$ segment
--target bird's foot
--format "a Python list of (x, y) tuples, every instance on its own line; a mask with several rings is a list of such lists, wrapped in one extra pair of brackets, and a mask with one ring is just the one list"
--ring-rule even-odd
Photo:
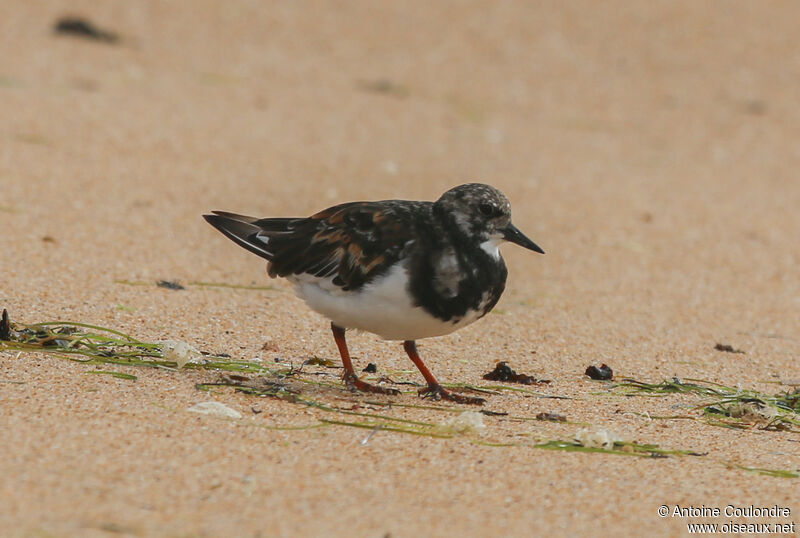
[(344, 378), (345, 383), (348, 388), (364, 392), (392, 395), (400, 395), (400, 390), (374, 385), (364, 382), (355, 375), (345, 373)]
[(486, 400), (482, 398), (464, 395), (451, 392), (445, 389), (440, 384), (436, 384), (432, 385), (429, 385), (425, 388), (418, 391), (419, 395), (424, 398), (431, 398), (435, 400), (443, 399), (462, 404), (479, 405), (483, 405)]

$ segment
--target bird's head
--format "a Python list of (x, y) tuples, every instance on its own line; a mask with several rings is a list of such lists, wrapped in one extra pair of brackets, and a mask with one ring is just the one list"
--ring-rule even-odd
[(477, 183), (469, 183), (452, 188), (443, 194), (434, 204), (434, 212), (442, 216), (447, 215), (466, 236), (475, 239), (488, 252), (495, 254), (500, 243), (506, 240), (536, 252), (545, 253), (542, 249), (515, 227), (511, 220), (511, 208), (507, 197), (497, 189), (489, 185)]

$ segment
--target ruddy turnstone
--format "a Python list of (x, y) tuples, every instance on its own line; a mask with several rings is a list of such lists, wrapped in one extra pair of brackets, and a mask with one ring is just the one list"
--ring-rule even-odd
[(218, 211), (203, 218), (233, 241), (268, 261), (267, 270), (270, 277), (286, 277), (294, 286), (295, 292), (314, 310), (331, 320), (331, 327), (344, 367), (344, 379), (347, 385), (362, 391), (398, 395), (397, 390), (369, 384), (358, 378), (351, 361), (345, 338), (345, 329), (358, 329), (373, 333), (386, 340), (402, 340), (407, 354), (426, 380), (427, 386), (419, 394), (471, 404), (482, 404), (484, 399), (452, 393), (444, 389), (420, 358), (415, 343), (418, 339), (449, 334), (481, 318), (496, 305), (505, 287), (507, 269), (498, 248), (503, 241), (508, 241), (539, 253), (545, 252), (512, 224), (509, 200), (498, 190), (490, 185), (470, 183), (446, 191), (436, 202), (395, 200), (345, 203), (331, 207), (306, 218), (256, 218)]

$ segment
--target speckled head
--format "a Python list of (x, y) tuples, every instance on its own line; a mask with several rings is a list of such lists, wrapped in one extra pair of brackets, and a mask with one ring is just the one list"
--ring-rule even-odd
[(515, 227), (511, 221), (511, 208), (507, 197), (497, 189), (487, 184), (470, 183), (455, 187), (444, 193), (434, 205), (434, 212), (443, 216), (449, 216), (458, 228), (466, 235), (487, 248), (496, 250), (497, 245), (503, 241), (509, 241), (539, 253), (545, 252)]

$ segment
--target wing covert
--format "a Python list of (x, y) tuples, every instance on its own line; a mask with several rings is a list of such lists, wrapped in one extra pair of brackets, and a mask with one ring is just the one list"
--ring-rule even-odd
[(355, 202), (331, 207), (305, 219), (292, 220), (292, 229), (276, 230), (271, 224), (274, 219), (265, 219), (253, 223), (265, 229), (261, 234), (268, 236), (269, 249), (273, 256), (270, 261), (269, 272), (270, 276), (283, 276), (307, 274), (317, 277), (333, 277), (333, 284), (345, 290), (358, 289), (373, 278), (386, 271), (399, 260), (404, 250), (414, 236), (414, 223), (410, 209), (375, 202)]

